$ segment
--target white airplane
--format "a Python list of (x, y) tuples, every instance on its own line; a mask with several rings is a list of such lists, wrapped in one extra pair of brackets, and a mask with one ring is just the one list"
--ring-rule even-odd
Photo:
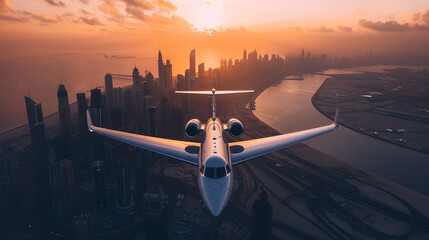
[(237, 142), (228, 143), (226, 132), (235, 137), (240, 136), (244, 131), (243, 125), (238, 119), (234, 118), (229, 119), (227, 123), (223, 123), (216, 116), (215, 105), (215, 96), (220, 95), (244, 93), (250, 93), (254, 90), (234, 91), (216, 91), (213, 88), (212, 91), (176, 91), (176, 93), (204, 95), (212, 95), (212, 117), (203, 125), (199, 119), (192, 119), (186, 124), (185, 129), (187, 136), (194, 138), (203, 133), (203, 139), (202, 143), (173, 140), (135, 134), (118, 131), (97, 127), (92, 124), (91, 117), (87, 110), (87, 120), (89, 131), (141, 148), (162, 154), (185, 162), (193, 165), (198, 166), (197, 175), (199, 190), (204, 201), (213, 215), (218, 216), (227, 204), (233, 188), (233, 165), (246, 161), (295, 144), (334, 130), (338, 127), (338, 109), (333, 123), (329, 125), (302, 131), (257, 139)]

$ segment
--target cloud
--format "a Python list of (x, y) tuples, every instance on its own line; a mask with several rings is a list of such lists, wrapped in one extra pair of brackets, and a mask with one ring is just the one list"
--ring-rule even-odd
[(94, 18), (80, 17), (81, 20), (85, 23), (92, 26), (98, 26), (96, 25), (103, 26), (105, 25), (97, 18), (95, 16)]
[(11, 8), (10, 5), (9, 0), (0, 0), (0, 13), (9, 12)]
[(344, 32), (351, 32), (354, 30), (350, 27), (346, 26), (338, 26), (336, 27), (339, 31)]
[(89, 2), (89, 0), (81, 0), (79, 1), (85, 4), (88, 4)]
[(177, 6), (176, 6), (172, 3), (170, 1), (158, 0), (157, 1), (157, 5), (160, 9), (168, 12), (172, 11), (176, 11), (177, 10)]
[(152, 4), (144, 0), (122, 0), (125, 4), (126, 2), (127, 7), (131, 7), (138, 8), (145, 10), (153, 10), (153, 8)]
[(42, 14), (35, 14), (30, 12), (24, 11), (23, 10), (22, 15), (29, 17), (27, 18), (29, 18), (37, 20), (41, 23), (46, 24), (58, 22), (60, 19), (60, 17), (52, 18), (50, 18)]
[(86, 15), (91, 15), (93, 14), (83, 9), (81, 9), (80, 12)]
[(321, 25), (323, 26), (319, 26), (318, 28), (307, 29), (308, 31), (313, 32), (317, 32), (330, 33), (335, 31), (331, 28), (325, 27), (327, 26)]
[(115, 22), (120, 23), (124, 22), (124, 17), (116, 7), (114, 3), (110, 1), (105, 1), (105, 2), (101, 4), (98, 6), (99, 10), (108, 15), (108, 19)]
[(429, 31), (429, 10), (425, 10), (423, 11), (417, 12), (409, 16), (410, 21), (401, 23), (393, 20), (383, 22), (379, 21), (372, 21), (364, 19), (360, 20), (359, 23), (360, 26), (376, 31), (383, 32), (397, 32), (420, 31)]
[(47, 3), (53, 6), (62, 6), (62, 7), (66, 5), (60, 0), (45, 0)]
[(136, 7), (132, 6), (126, 6), (125, 11), (134, 18), (141, 21), (145, 21), (146, 19), (146, 17), (144, 11)]
[(377, 31), (384, 32), (406, 32), (412, 30), (412, 27), (407, 23), (401, 24), (396, 21), (388, 21), (384, 22), (376, 21), (378, 22), (373, 21), (369, 21), (364, 19), (360, 20), (359, 21), (359, 25), (366, 28)]

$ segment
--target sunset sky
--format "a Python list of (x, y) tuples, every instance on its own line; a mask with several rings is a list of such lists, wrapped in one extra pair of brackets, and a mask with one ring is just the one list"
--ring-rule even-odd
[[(244, 49), (251, 50), (256, 49), (261, 53), (276, 53), (282, 56), (298, 56), (302, 48), (316, 56), (325, 52), (331, 57), (353, 57), (357, 54), (361, 56), (370, 51), (376, 54), (429, 54), (429, 0), (379, 0), (375, 1), (313, 0), (267, 0), (263, 1), (251, 0), (171, 0), (0, 0), (0, 114), (8, 113), (10, 118), (0, 119), (0, 130), (15, 126), (26, 121), (22, 96), (30, 95), (43, 104), (45, 115), (57, 110), (55, 95), (59, 83), (64, 83), (70, 92), (70, 101), (74, 102), (76, 92), (86, 91), (91, 87), (102, 85), (105, 72), (130, 74), (135, 64), (143, 73), (145, 69), (158, 76), (156, 61), (158, 49), (162, 51), (164, 59), (170, 59), (173, 66), (173, 74), (183, 73), (189, 66), (189, 53), (195, 45), (197, 64), (204, 61), (206, 67), (218, 67), (220, 58), (240, 58)], [(10, 101), (17, 102), (18, 106), (11, 107)]]
[(15, 54), (32, 52), (97, 51), (108, 51), (113, 54), (125, 54), (137, 50), (143, 55), (150, 50), (161, 48), (166, 54), (176, 52), (177, 48), (184, 48), (188, 52), (194, 45), (201, 50), (206, 49), (226, 51), (234, 49), (229, 57), (237, 56), (245, 47), (290, 54), (303, 47), (319, 52), (326, 52), (336, 55), (353, 55), (362, 51), (389, 52), (394, 50), (400, 52), (421, 52), (422, 43), (428, 41), (429, 25), (429, 1), (425, 0), (377, 0), (344, 1), (334, 0), (321, 1), (309, 0), (296, 1), (288, 0), (269, 0), (265, 1), (247, 0), (186, 0), (180, 1), (154, 0), (44, 0), (0, 0), (0, 14), (2, 45), (0, 50)]

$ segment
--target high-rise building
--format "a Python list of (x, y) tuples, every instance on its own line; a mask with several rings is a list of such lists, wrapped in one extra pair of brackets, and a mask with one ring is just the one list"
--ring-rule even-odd
[(64, 186), (61, 169), (61, 164), (54, 156), (50, 161), (49, 168), (49, 172), (51, 192), (52, 209), (53, 213), (56, 218), (61, 219), (65, 216), (66, 212), (66, 205), (64, 195), (65, 197), (63, 185)]
[(38, 157), (28, 154), (30, 155), (19, 158), (18, 171), (17, 179), (18, 181), (19, 209), (24, 211), (31, 210), (40, 209), (45, 204), (41, 205), (43, 200), (40, 192), (42, 188), (41, 183), (38, 172), (39, 167), (38, 164)]
[(122, 114), (122, 108), (112, 108), (111, 112), (112, 114), (112, 129), (118, 130), (122, 129), (123, 125)]
[(156, 135), (156, 114), (157, 108), (154, 106), (150, 106), (148, 110), (148, 130), (149, 136), (155, 137)]
[(124, 159), (120, 159), (117, 163), (117, 173), (118, 185), (117, 190), (118, 188), (118, 194), (116, 203), (117, 211), (124, 214), (129, 214), (133, 213), (133, 209), (134, 202), (131, 194), (128, 174), (128, 170), (126, 162)]
[(104, 207), (106, 203), (105, 190), (105, 180), (104, 165), (103, 161), (94, 161), (92, 165), (94, 177), (94, 182), (96, 194), (96, 203), (98, 207)]
[(145, 214), (146, 232), (146, 239), (157, 239), (164, 240), (168, 239), (168, 196), (158, 194), (150, 193), (146, 193), (143, 198), (144, 210)]
[(177, 78), (176, 90), (183, 90), (187, 89), (185, 87), (186, 84), (185, 83), (185, 76), (181, 75), (183, 74), (179, 74), (178, 73)]
[(164, 63), (163, 63), (161, 51), (159, 51), (158, 56), (158, 67), (159, 83), (159, 87), (164, 87), (165, 85), (165, 76)]
[(17, 208), (19, 201), (18, 194), (17, 171), (17, 159), (15, 151), (12, 147), (4, 147), (2, 151), (1, 157), (3, 161), (4, 175), (6, 188), (7, 204), (5, 208), (13, 210)]
[(243, 62), (247, 62), (247, 53), (246, 49), (244, 49), (243, 54)]
[(191, 79), (195, 79), (196, 75), (196, 62), (195, 57), (196, 59), (195, 50), (196, 49), (193, 49), (190, 54), (190, 77)]
[(60, 120), (61, 129), (62, 131), (67, 133), (70, 139), (72, 135), (72, 133), (71, 114), (70, 109), (67, 90), (63, 84), (60, 84), (57, 92), (58, 102), (58, 109)]
[(191, 78), (190, 69), (186, 69), (185, 72), (185, 89), (189, 91), (190, 90), (192, 90), (191, 82)]
[(113, 107), (114, 100), (113, 85), (113, 81), (112, 76), (110, 73), (106, 73), (105, 78), (105, 92), (106, 98), (105, 96), (106, 102), (106, 118), (109, 125), (111, 124), (111, 110)]
[(301, 51), (301, 58), (304, 59), (305, 57), (305, 53), (303, 48)]
[(257, 240), (261, 239), (271, 239), (272, 231), (273, 212), (271, 204), (268, 200), (268, 197), (265, 189), (261, 189), (259, 197), (253, 204), (251, 212), (251, 221), (252, 225), (251, 232), (251, 239)]
[(123, 94), (121, 86), (113, 89), (113, 107), (116, 108), (122, 108), (123, 106)]
[(86, 98), (85, 93), (77, 93), (77, 98), (78, 112), (79, 128), (80, 132), (80, 136), (81, 138), (85, 138), (87, 137), (89, 132), (88, 130), (86, 116), (86, 111), (88, 107)]
[(140, 149), (136, 149), (134, 153), (136, 162), (137, 162), (137, 192), (140, 197), (142, 197), (147, 190), (147, 186), (146, 171), (145, 161), (147, 156), (147, 151)]
[(205, 77), (204, 79), (205, 74), (204, 63), (202, 63), (198, 65), (198, 84), (197, 84), (199, 89), (200, 89), (206, 85), (205, 82)]
[(165, 67), (165, 88), (168, 90), (172, 89), (172, 83), (173, 85), (172, 76), (172, 66), (169, 59), (168, 61), (167, 59)]
[(39, 196), (44, 207), (49, 207), (50, 203), (50, 199), (49, 178), (49, 174), (48, 170), (49, 166), (49, 156), (48, 143), (44, 123), (42, 108), (41, 104), (36, 104), (30, 97), (25, 97), (25, 101), (27, 110), (27, 115), (31, 138), (33, 148), (35, 149), (38, 156), (38, 160), (36, 165), (36, 169), (37, 179), (39, 187)]
[(133, 70), (132, 77), (133, 75), (133, 87), (134, 89), (139, 88), (140, 88), (139, 77), (140, 75), (138, 70), (136, 66), (135, 67)]

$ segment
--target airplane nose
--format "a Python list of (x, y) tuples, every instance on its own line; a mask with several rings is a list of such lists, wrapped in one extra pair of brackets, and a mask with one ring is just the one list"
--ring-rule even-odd
[(222, 201), (213, 201), (212, 199), (208, 201), (208, 207), (210, 211), (213, 215), (214, 216), (218, 216), (221, 212), (222, 211), (224, 206), (224, 202)]
[(226, 184), (221, 184), (212, 182), (210, 183), (206, 182), (205, 187), (206, 204), (210, 211), (214, 216), (218, 216), (221, 212), (225, 206), (227, 201), (228, 195), (228, 191), (225, 185)]

